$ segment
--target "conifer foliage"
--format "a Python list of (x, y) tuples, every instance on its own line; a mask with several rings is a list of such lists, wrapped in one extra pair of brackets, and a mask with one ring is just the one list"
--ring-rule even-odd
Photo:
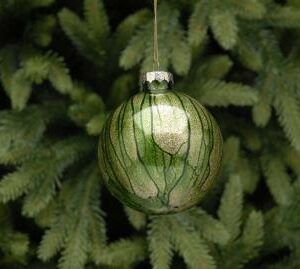
[(70, 1), (40, 0), (0, 0), (0, 81), (0, 267), (6, 269), (21, 268), (78, 269), (115, 268), (120, 269), (143, 268), (166, 269), (188, 268), (193, 269), (300, 269), (300, 64), (300, 6), (297, 0), (278, 1), (272, 0), (159, 0), (159, 43), (161, 68), (174, 72), (176, 76), (176, 88), (192, 96), (208, 107), (220, 123), (224, 139), (224, 151), (221, 173), (214, 189), (199, 206), (179, 214), (164, 216), (148, 216), (122, 205), (107, 192), (98, 171), (96, 154), (99, 134), (107, 117), (120, 103), (138, 91), (138, 77), (141, 71), (152, 70), (153, 17), (151, 1), (86, 0)]

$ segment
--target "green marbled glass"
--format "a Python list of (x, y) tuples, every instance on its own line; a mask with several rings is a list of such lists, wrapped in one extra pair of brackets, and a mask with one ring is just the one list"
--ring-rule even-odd
[(135, 209), (150, 214), (165, 214), (178, 212), (189, 208), (197, 204), (205, 195), (211, 187), (218, 172), (220, 166), (222, 151), (222, 137), (218, 125), (210, 113), (194, 99), (184, 94), (169, 89), (170, 85), (165, 81), (155, 81), (144, 84), (144, 91), (132, 97), (115, 110), (104, 126), (99, 143), (99, 162), (101, 173), (109, 190), (122, 202)]

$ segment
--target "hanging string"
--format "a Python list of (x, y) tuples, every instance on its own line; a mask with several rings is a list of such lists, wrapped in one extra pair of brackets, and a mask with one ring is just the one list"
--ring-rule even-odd
[(158, 32), (157, 11), (157, 5), (158, 0), (154, 0), (154, 25), (153, 48), (154, 53), (153, 56), (153, 70), (159, 70), (159, 55), (158, 38)]

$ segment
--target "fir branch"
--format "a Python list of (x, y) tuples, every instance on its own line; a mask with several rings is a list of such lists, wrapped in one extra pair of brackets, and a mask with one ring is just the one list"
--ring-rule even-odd
[(146, 253), (146, 241), (142, 238), (135, 238), (131, 239), (122, 239), (118, 241), (112, 243), (108, 246), (102, 251), (101, 256), (100, 263), (104, 265), (113, 267), (132, 266), (137, 263), (145, 259)]
[(49, 81), (50, 81), (54, 88), (55, 89), (59, 92), (63, 94), (70, 94), (70, 93), (72, 89), (72, 82), (71, 78), (69, 74), (69, 71), (64, 62), (64, 59), (55, 53), (50, 52), (46, 55), (46, 59), (49, 65), (48, 76)]
[(253, 115), (253, 119), (256, 125), (260, 127), (265, 127), (268, 123), (271, 117), (272, 113), (272, 108), (270, 103), (262, 95), (262, 94), (259, 96), (259, 100), (258, 103), (253, 106), (252, 115)]
[(102, 0), (85, 0), (84, 3), (84, 13), (86, 21), (90, 31), (92, 32), (95, 39), (99, 42), (103, 42), (108, 35), (110, 31), (110, 28), (107, 15), (105, 10), (104, 7)]
[[(38, 152), (37, 154), (40, 158), (37, 164), (39, 166), (38, 173), (35, 173), (31, 180), (34, 182), (34, 185), (24, 200), (23, 209), (23, 214), (32, 217), (39, 213), (42, 209), (46, 207), (53, 197), (55, 193), (55, 187), (62, 174), (65, 169), (76, 161), (83, 158), (89, 154), (94, 144), (92, 141), (82, 137), (75, 137), (55, 144), (50, 149), (46, 149), (45, 157), (43, 159), (43, 152)], [(33, 164), (35, 164), (35, 160), (27, 162), (29, 167)], [(50, 150), (51, 154), (47, 154)]]
[(222, 249), (220, 253), (221, 254), (220, 261), (220, 266), (225, 269), (236, 268), (240, 269), (244, 267), (249, 261), (257, 256), (261, 247), (263, 243), (263, 219), (262, 214), (255, 211), (252, 211), (249, 215), (244, 227), (243, 232), (240, 237), (235, 240), (231, 242)]
[(11, 105), (13, 109), (21, 110), (24, 109), (28, 101), (32, 91), (32, 83), (28, 80), (26, 78), (24, 73), (22, 69), (21, 69), (14, 74), (11, 86), (12, 87), (7, 90), (11, 101)]
[(255, 29), (249, 28), (248, 24), (242, 24), (237, 44), (237, 48), (236, 52), (238, 56), (240, 61), (243, 65), (251, 70), (256, 71), (260, 71), (263, 67), (263, 55), (261, 46), (259, 46), (257, 39), (257, 33), (258, 29), (256, 27)]
[(37, 19), (28, 25), (25, 33), (27, 38), (31, 40), (36, 44), (43, 47), (46, 47), (51, 43), (53, 31), (56, 25), (56, 19), (53, 15), (49, 15), (47, 16), (43, 16)]
[(125, 48), (128, 43), (130, 39), (141, 26), (149, 22), (149, 21), (152, 17), (152, 14), (146, 9), (141, 9), (135, 13), (125, 18), (118, 26), (115, 32), (113, 37), (114, 41), (114, 45), (113, 47), (118, 53)]
[(47, 79), (51, 82), (54, 88), (55, 89), (63, 94), (70, 93), (72, 86), (72, 82), (70, 77), (69, 72), (62, 58), (57, 55), (57, 54), (50, 52), (43, 54), (37, 51), (33, 51), (25, 55), (22, 60), (21, 64), (21, 68), (14, 72), (14, 73), (9, 80), (5, 82), (6, 89), (11, 99), (12, 104), (13, 108), (21, 110), (25, 107), (28, 100), (32, 91), (33, 84), (41, 84)]
[(198, 97), (201, 101), (201, 102), (210, 106), (227, 106), (231, 105), (242, 106), (250, 106), (254, 104), (257, 100), (257, 92), (252, 88), (248, 86), (236, 83), (227, 83), (222, 81), (216, 80), (208, 80), (205, 84), (201, 86), (200, 92)]
[(4, 176), (0, 182), (0, 200), (2, 203), (6, 203), (9, 201), (14, 200), (21, 196), (25, 193), (28, 192), (29, 189), (33, 187), (33, 183), (31, 180), (32, 175), (31, 171), (26, 171), (26, 166), (22, 168), (24, 169), (20, 169), (17, 171)]
[[(85, 126), (90, 131), (96, 131), (102, 128), (103, 121), (108, 116), (105, 112), (105, 105), (101, 97), (97, 94), (87, 89), (82, 85), (75, 84), (74, 92), (71, 96), (74, 102), (70, 106), (68, 112), (69, 116), (74, 122), (80, 126)], [(101, 121), (95, 122), (96, 117)]]
[(258, 255), (258, 252), (263, 243), (264, 230), (263, 229), (263, 217), (261, 213), (254, 211), (252, 211), (249, 216), (245, 225), (241, 239), (243, 253), (242, 258), (242, 264), (245, 264)]
[(86, 125), (87, 133), (90, 135), (98, 135), (100, 134), (103, 127), (106, 121), (107, 117), (107, 115), (103, 113), (100, 113), (92, 117)]
[(54, 0), (26, 0), (27, 4), (29, 4), (29, 6), (34, 7), (45, 7), (50, 5), (54, 3), (56, 1)]
[(218, 215), (221, 221), (225, 226), (230, 234), (231, 241), (235, 240), (239, 236), (240, 232), (242, 214), (243, 198), (242, 187), (239, 176), (235, 175), (232, 175), (229, 180), (229, 181), (226, 185), (225, 190), (222, 197), (220, 206), (218, 210)]
[(29, 250), (29, 238), (27, 234), (21, 233), (17, 231), (13, 228), (13, 222), (12, 215), (8, 207), (7, 207), (0, 203), (0, 224), (1, 228), (0, 233), (0, 250), (1, 252), (0, 265), (7, 266), (11, 266), (15, 264), (24, 265), (26, 264)]
[(94, 144), (86, 139), (78, 138), (76, 137), (60, 142), (53, 146), (39, 149), (33, 152), (30, 157), (17, 171), (7, 175), (0, 183), (0, 197), (3, 203), (16, 199), (22, 195), (27, 193), (23, 207), (23, 214), (29, 216), (33, 216), (39, 213), (51, 200), (55, 192), (55, 187), (58, 180), (61, 176), (63, 171), (74, 162), (88, 153), (90, 153), (91, 148)]
[(242, 185), (243, 185), (243, 191), (250, 194), (254, 192), (255, 191), (260, 179), (259, 168), (258, 170), (259, 165), (255, 162), (249, 159), (244, 157), (240, 157), (238, 161), (237, 167), (237, 172), (240, 176)]
[(149, 247), (151, 262), (153, 269), (170, 269), (173, 253), (171, 241), (171, 235), (169, 218), (163, 216), (161, 217), (155, 217), (151, 218), (151, 221), (149, 225), (148, 235)]
[(294, 193), (293, 188), (291, 184), (291, 180), (282, 161), (278, 158), (268, 155), (262, 157), (262, 163), (263, 171), (267, 179), (267, 184), (272, 195), (276, 202), (280, 205), (289, 205), (293, 202)]
[(174, 37), (173, 41), (176, 45), (171, 52), (171, 63), (174, 70), (177, 74), (182, 75), (186, 75), (188, 72), (191, 65), (192, 57), (191, 52), (186, 39), (184, 35), (184, 31), (178, 26), (178, 30), (174, 32)]
[(128, 45), (123, 52), (120, 59), (120, 66), (126, 70), (130, 69), (131, 68), (141, 62), (144, 56), (144, 54), (143, 50), (145, 46), (145, 44), (150, 37), (150, 30), (151, 28), (149, 24), (145, 24), (131, 39)]
[(259, 100), (253, 107), (252, 113), (255, 124), (260, 127), (265, 127), (269, 121), (271, 117), (272, 113), (272, 107), (271, 107), (274, 94), (271, 90), (272, 89), (276, 86), (274, 82), (276, 81), (272, 72), (268, 72), (266, 75), (262, 75), (262, 77), (258, 79), (257, 83), (257, 87), (259, 90)]
[(66, 240), (62, 254), (62, 256), (59, 261), (59, 268), (64, 269), (72, 268), (77, 269), (83, 269), (88, 257), (88, 252), (90, 248), (90, 243), (88, 235), (88, 220), (82, 217), (82, 220), (74, 225), (71, 225), (69, 233), (72, 234)]
[(213, 258), (210, 254), (207, 246), (204, 241), (195, 230), (185, 224), (185, 221), (178, 214), (177, 218), (175, 215), (172, 219), (172, 232), (173, 230), (172, 236), (174, 241), (175, 247), (183, 258), (186, 264), (192, 269), (212, 269), (216, 268), (215, 263)]
[(224, 148), (223, 152), (224, 152), (222, 169), (224, 174), (228, 175), (236, 171), (239, 157), (240, 149), (240, 141), (237, 137), (233, 137), (233, 136), (227, 139), (224, 144)]
[[(105, 231), (105, 227), (103, 223), (102, 214), (98, 209), (99, 197), (99, 175), (93, 164), (89, 167), (85, 168), (81, 174), (74, 180), (65, 185), (60, 197), (61, 201), (57, 209), (57, 213), (50, 228), (46, 233), (41, 243), (39, 250), (39, 257), (43, 260), (47, 260), (57, 253), (63, 247), (62, 256), (59, 263), (59, 268), (83, 268), (87, 260), (89, 253), (93, 250), (90, 248), (95, 247), (92, 259), (95, 259), (100, 246), (106, 242), (96, 242), (106, 240)], [(90, 237), (98, 235), (92, 241)]]
[(247, 19), (260, 19), (264, 16), (266, 11), (265, 6), (259, 1), (261, 0), (246, 1), (248, 0), (229, 0), (229, 2), (239, 16), (240, 16)]
[(298, 151), (291, 147), (283, 147), (283, 159), (286, 165), (296, 174), (299, 179), (300, 177), (300, 156)]
[(228, 11), (226, 10), (214, 10), (214, 11), (210, 16), (210, 22), (212, 30), (213, 33), (215, 38), (220, 44), (224, 49), (231, 49), (235, 46), (238, 39), (238, 30), (237, 21), (234, 15)]
[(116, 108), (118, 106), (126, 100), (132, 95), (134, 89), (137, 82), (136, 77), (131, 74), (125, 73), (127, 74), (122, 75), (115, 80), (109, 92), (108, 100), (107, 101), (108, 107), (112, 108)]
[(49, 228), (53, 222), (53, 218), (54, 219), (57, 207), (57, 202), (54, 198), (49, 204), (34, 217), (34, 220), (37, 225), (42, 228)]
[(46, 129), (46, 125), (57, 118), (65, 109), (59, 105), (49, 106), (31, 106), (20, 112), (14, 111), (0, 111), (0, 142), (2, 146), (0, 150), (0, 163), (7, 164), (16, 164), (28, 157), (28, 155), (34, 148), (40, 140)]
[(290, 140), (293, 146), (298, 150), (300, 150), (300, 108), (299, 101), (297, 98), (286, 85), (280, 85), (283, 87), (276, 94), (276, 98), (274, 104), (277, 113), (281, 124), (286, 134)]
[(19, 48), (18, 46), (8, 46), (3, 48), (0, 51), (0, 71), (1, 83), (6, 93), (6, 94), (10, 96), (11, 88), (12, 90), (11, 85), (13, 82), (13, 76), (16, 71), (17, 71), (19, 63), (18, 64)]
[(208, 79), (221, 79), (225, 77), (230, 71), (233, 65), (233, 63), (231, 59), (226, 55), (216, 55), (218, 56), (213, 56), (208, 58), (201, 64), (199, 69), (196, 72), (196, 76), (200, 76), (205, 78)]
[[(180, 75), (183, 75), (187, 73), (190, 67), (191, 61), (191, 50), (187, 44), (185, 34), (179, 21), (179, 12), (170, 5), (166, 3), (159, 6), (158, 15), (159, 20), (158, 25), (160, 29), (158, 31), (158, 39), (160, 44), (164, 43), (164, 46), (160, 46), (160, 69), (167, 69), (172, 64), (175, 72)], [(125, 69), (129, 69), (142, 62), (142, 66), (141, 70), (145, 72), (153, 69), (153, 29), (152, 19), (146, 23), (133, 35), (124, 51), (123, 52), (120, 59), (120, 66)]]
[(300, 24), (300, 21), (299, 8), (292, 7), (286, 6), (275, 5), (269, 8), (273, 8), (273, 12), (267, 13), (266, 19), (269, 23), (269, 24), (273, 25), (277, 27), (286, 27), (291, 28), (293, 27), (298, 28)]
[(191, 16), (190, 15), (188, 30), (188, 38), (189, 42), (191, 45), (196, 47), (200, 45), (204, 40), (207, 34), (208, 28), (207, 19), (209, 12), (209, 2), (205, 0), (199, 0), (196, 4), (193, 12)]
[(147, 218), (145, 214), (141, 212), (135, 210), (125, 206), (124, 209), (130, 223), (136, 230), (140, 230), (146, 226)]
[(77, 15), (68, 9), (65, 8), (60, 11), (59, 16), (60, 23), (64, 31), (69, 38), (74, 44), (82, 55), (91, 61), (98, 65), (103, 62), (104, 51), (102, 45), (104, 44), (100, 44), (98, 39), (94, 37), (91, 33), (88, 27), (85, 22), (80, 19)]
[(225, 245), (229, 239), (230, 237), (229, 233), (228, 232), (222, 223), (206, 213), (206, 212), (201, 209), (190, 210), (190, 220), (193, 226), (194, 224), (196, 228), (201, 233), (202, 237), (210, 241), (221, 245)]
[(100, 188), (96, 188), (91, 199), (91, 211), (89, 221), (89, 238), (91, 246), (91, 257), (96, 264), (99, 264), (101, 261), (101, 253), (103, 250), (105, 246), (107, 240), (106, 235), (106, 229), (104, 217), (105, 215), (103, 211), (99, 208), (100, 192)]

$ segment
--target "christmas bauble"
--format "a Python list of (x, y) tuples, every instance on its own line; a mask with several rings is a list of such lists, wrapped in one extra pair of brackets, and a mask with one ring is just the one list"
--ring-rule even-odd
[(134, 96), (117, 108), (107, 121), (102, 131), (99, 144), (99, 161), (101, 173), (108, 188), (114, 196), (130, 207), (149, 214), (165, 214), (178, 212), (189, 208), (197, 204), (205, 195), (211, 187), (219, 170), (222, 152), (222, 137), (218, 126), (212, 115), (200, 104), (194, 99), (182, 93), (171, 90), (173, 78), (169, 72), (156, 71), (143, 74), (142, 85), (143, 91)]

